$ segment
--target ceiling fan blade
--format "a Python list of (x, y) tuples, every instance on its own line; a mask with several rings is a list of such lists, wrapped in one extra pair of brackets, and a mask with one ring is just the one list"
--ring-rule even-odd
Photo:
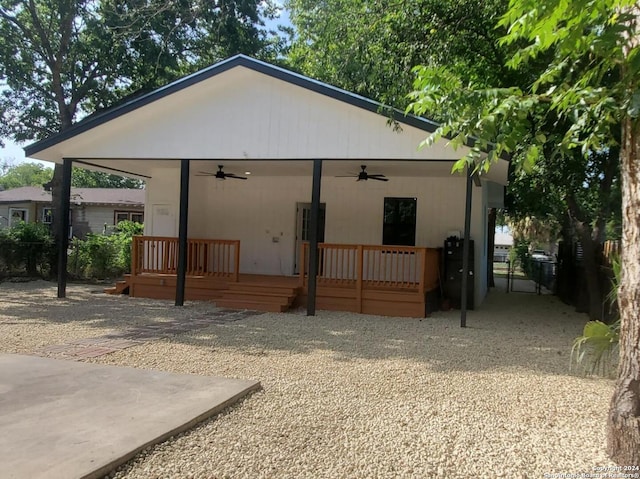
[[(383, 182), (390, 181), (385, 177), (375, 176), (369, 175), (369, 179), (381, 181), (385, 181)], [(383, 174), (382, 176), (384, 176)]]
[(345, 178), (345, 177), (349, 178), (358, 177), (358, 175), (356, 174), (352, 175), (336, 175), (335, 177), (341, 178)]
[(386, 176), (382, 174), (368, 174), (368, 177), (371, 178), (385, 178)]
[(247, 177), (244, 177), (238, 176), (232, 173), (226, 173), (225, 176), (226, 177), (234, 179), (247, 180)]

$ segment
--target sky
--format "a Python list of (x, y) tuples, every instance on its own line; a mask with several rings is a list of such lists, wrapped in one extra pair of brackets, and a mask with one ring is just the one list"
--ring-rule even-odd
[[(5, 142), (5, 147), (0, 147), (0, 163), (4, 163), (5, 161), (11, 164), (19, 164), (26, 161), (29, 162), (35, 162), (40, 163), (46, 166), (53, 167), (53, 163), (30, 159), (26, 159), (22, 148), (30, 143), (23, 145), (19, 145), (7, 140)], [(290, 25), (289, 15), (287, 11), (283, 9), (280, 18), (269, 21), (266, 22), (266, 28), (274, 28), (278, 25)]]

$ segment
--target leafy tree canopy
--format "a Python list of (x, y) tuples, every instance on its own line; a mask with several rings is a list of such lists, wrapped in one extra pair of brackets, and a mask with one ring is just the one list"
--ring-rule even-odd
[[(53, 174), (53, 168), (47, 167), (39, 163), (29, 162), (13, 165), (5, 164), (0, 167), (0, 188), (4, 190), (26, 186), (34, 186), (41, 187), (51, 181)], [(86, 188), (140, 188), (144, 185), (142, 181), (96, 171), (91, 171), (79, 168), (73, 168), (72, 177), (72, 186)]]
[(290, 65), (307, 75), (377, 100), (394, 107), (404, 108), (408, 102), (406, 95), (410, 90), (414, 78), (411, 69), (418, 64), (450, 64), (459, 72), (476, 81), (490, 85), (514, 76), (514, 72), (504, 67), (505, 54), (495, 45), (499, 34), (494, 28), (496, 19), (506, 11), (507, 0), (463, 0), (454, 2), (439, 0), (404, 0), (373, 2), (362, 0), (291, 0), (287, 3), (296, 35), (288, 59)]
[(11, 165), (5, 164), (0, 167), (0, 189), (5, 190), (26, 186), (37, 186), (42, 187), (42, 185), (50, 181), (53, 175), (53, 169), (45, 166), (39, 163), (28, 162), (23, 164)]
[(236, 53), (245, 53), (265, 58), (275, 58), (278, 44), (263, 27), (263, 19), (274, 14), (276, 6), (269, 0), (231, 0), (220, 2), (201, 0), (172, 1), (146, 0), (0, 0), (0, 116), (0, 138), (10, 138), (18, 142), (37, 140), (65, 129), (88, 113), (113, 105), (118, 99), (132, 92), (149, 90), (213, 62)]
[(72, 187), (93, 188), (142, 188), (144, 184), (141, 180), (134, 179), (121, 176), (104, 173), (105, 172), (93, 171), (74, 167), (72, 173)]

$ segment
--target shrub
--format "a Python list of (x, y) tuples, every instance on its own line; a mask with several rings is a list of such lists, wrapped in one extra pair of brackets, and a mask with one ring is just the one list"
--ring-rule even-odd
[[(574, 340), (571, 355), (571, 361), (582, 367), (586, 373), (593, 374), (609, 375), (612, 371), (611, 367), (615, 362), (616, 354), (619, 348), (620, 318), (611, 324), (606, 324), (600, 321), (590, 321), (584, 326), (583, 334)], [(606, 298), (612, 306), (616, 303), (620, 283), (621, 265), (619, 257), (613, 257), (611, 263), (613, 275), (611, 282), (611, 290)]]
[(102, 279), (119, 276), (126, 272), (130, 271), (131, 263), (131, 247), (132, 237), (143, 233), (143, 225), (129, 221), (122, 221), (117, 225), (114, 233), (110, 235), (92, 234), (85, 240), (73, 239), (72, 244), (72, 251), (69, 261), (69, 272), (78, 277)]
[(16, 252), (17, 242), (11, 234), (9, 229), (0, 230), (0, 273), (5, 274), (9, 274), (17, 267), (17, 257)]
[(22, 266), (29, 276), (47, 276), (50, 271), (50, 258), (54, 243), (47, 226), (40, 223), (29, 223), (21, 222), (7, 230), (3, 231), (0, 240), (2, 247), (1, 261), (6, 271), (10, 272)]

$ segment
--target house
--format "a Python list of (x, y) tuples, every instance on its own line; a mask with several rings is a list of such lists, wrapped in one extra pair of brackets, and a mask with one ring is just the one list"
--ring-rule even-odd
[[(134, 241), (132, 272), (123, 286), (134, 296), (175, 298), (178, 305), (186, 299), (211, 299), (224, 306), (282, 310), (293, 304), (306, 304), (311, 316), (316, 308), (424, 317), (427, 293), (437, 290), (441, 281), (441, 249), (450, 230), (465, 232), (474, 242), (474, 252), (459, 257), (463, 283), (472, 283), (476, 307), (487, 294), (487, 250), (487, 210), (501, 205), (510, 162), (499, 157), (487, 174), (451, 174), (452, 165), (471, 147), (452, 148), (446, 139), (420, 150), (418, 146), (438, 125), (426, 119), (407, 115), (360, 96), (240, 54), (80, 122), (68, 130), (25, 148), (28, 157), (64, 164), (66, 179), (72, 165), (145, 179), (145, 236)], [(59, 294), (64, 295), (65, 278), (59, 278)]]
[[(70, 230), (72, 236), (83, 238), (89, 233), (101, 233), (123, 220), (129, 220), (144, 223), (144, 202), (145, 192), (141, 189), (78, 188), (72, 188), (70, 196)], [(38, 222), (45, 224), (51, 224), (53, 210), (51, 193), (42, 188), (29, 186), (0, 191), (0, 227), (13, 226), (17, 221)]]
[(509, 254), (513, 246), (513, 238), (510, 233), (499, 231), (501, 232), (495, 231), (494, 245), (493, 262), (506, 262), (509, 258)]

